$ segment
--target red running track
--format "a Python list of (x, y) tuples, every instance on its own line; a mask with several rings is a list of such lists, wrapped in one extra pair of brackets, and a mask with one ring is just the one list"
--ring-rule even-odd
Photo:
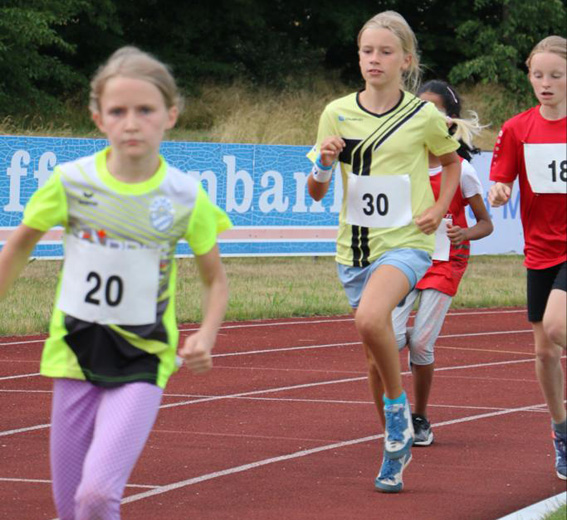
[[(364, 357), (350, 316), (224, 324), (215, 354), (215, 369), (205, 376), (195, 376), (185, 369), (174, 376), (168, 386), (157, 423), (130, 480), (122, 508), (122, 520), (220, 520), (339, 519), (492, 520), (564, 491), (566, 485), (555, 476), (549, 419), (534, 373), (532, 334), (523, 309), (451, 311), (436, 346), (436, 372), (429, 413), (436, 437), (432, 447), (413, 449), (414, 458), (404, 475), (405, 491), (398, 495), (386, 495), (374, 492), (373, 481), (381, 459), (381, 431), (366, 382)], [(0, 338), (0, 461), (0, 519), (47, 520), (57, 517), (51, 498), (48, 453), (48, 439), (51, 381), (37, 374), (42, 343), (39, 337)], [(405, 372), (404, 385), (411, 395), (411, 377)]]

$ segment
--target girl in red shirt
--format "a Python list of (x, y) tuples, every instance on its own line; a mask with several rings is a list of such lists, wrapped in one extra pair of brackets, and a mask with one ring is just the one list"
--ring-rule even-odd
[(492, 206), (499, 207), (509, 201), (514, 181), (518, 178), (520, 193), (521, 216), (525, 242), (525, 265), (527, 269), (527, 296), (528, 318), (535, 334), (536, 373), (552, 419), (552, 432), (556, 454), (556, 471), (559, 478), (567, 481), (567, 417), (564, 402), (564, 375), (560, 359), (567, 345), (567, 122), (566, 114), (567, 64), (567, 40), (559, 36), (549, 36), (535, 46), (526, 62), (529, 72), (529, 78), (539, 105), (515, 116), (504, 124), (495, 146), (490, 176), (495, 183), (490, 189), (489, 200)]

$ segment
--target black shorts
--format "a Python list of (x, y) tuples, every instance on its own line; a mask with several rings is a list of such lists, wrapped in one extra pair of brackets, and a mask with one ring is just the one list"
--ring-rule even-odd
[(538, 322), (542, 321), (550, 292), (554, 289), (562, 290), (567, 292), (567, 262), (548, 268), (540, 270), (530, 269), (527, 270), (527, 288), (528, 318), (529, 322)]

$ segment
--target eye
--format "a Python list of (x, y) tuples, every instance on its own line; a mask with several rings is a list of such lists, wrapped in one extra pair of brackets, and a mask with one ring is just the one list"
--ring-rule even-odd
[(109, 109), (108, 113), (111, 115), (116, 117), (122, 115), (124, 111), (125, 110), (119, 107), (114, 107), (110, 109)]
[(148, 115), (153, 112), (153, 108), (149, 106), (142, 106), (139, 108), (139, 112), (144, 115)]

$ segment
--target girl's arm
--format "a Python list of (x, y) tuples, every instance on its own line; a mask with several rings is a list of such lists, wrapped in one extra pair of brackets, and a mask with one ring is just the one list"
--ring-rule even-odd
[(453, 245), (458, 245), (463, 242), (469, 240), (477, 240), (485, 237), (492, 233), (493, 229), (493, 225), (489, 214), (481, 195), (477, 194), (469, 198), (468, 201), (475, 216), (477, 222), (475, 225), (468, 228), (462, 228), (458, 226), (450, 226), (447, 231), (447, 234)]
[[(338, 159), (339, 154), (345, 148), (345, 143), (342, 138), (336, 136), (332, 136), (324, 139), (321, 144), (320, 149), (320, 156), (318, 159), (323, 167), (328, 168), (332, 168)], [(313, 174), (310, 174), (308, 178), (308, 191), (310, 196), (316, 201), (320, 201), (328, 191), (331, 179), (332, 169), (329, 173), (328, 178), (324, 182), (315, 179)], [(315, 163), (314, 170), (319, 166)]]
[(459, 184), (460, 180), (460, 161), (456, 151), (451, 153), (442, 155), (438, 157), (442, 167), (443, 167), (441, 185), (439, 196), (434, 205), (427, 209), (420, 215), (416, 218), (415, 222), (419, 229), (426, 234), (431, 234), (435, 232), (444, 216), (447, 212), (452, 199)]
[(2, 249), (0, 251), (0, 301), (4, 298), (8, 291), (23, 269), (27, 265), (28, 259), (35, 246), (45, 232), (37, 230), (21, 224), (9, 237)]
[(205, 254), (195, 257), (201, 280), (203, 284), (203, 295), (202, 299), (203, 319), (199, 331), (187, 337), (179, 352), (180, 356), (184, 358), (187, 365), (195, 373), (205, 372), (212, 367), (212, 361), (211, 352), (214, 346), (218, 331), (224, 318), (228, 300), (228, 283), (217, 245), (215, 245), (212, 250)]
[(488, 197), (489, 202), (492, 207), (499, 207), (507, 203), (511, 196), (512, 190), (513, 182), (504, 183), (502, 182), (497, 182), (492, 185), (489, 192)]

